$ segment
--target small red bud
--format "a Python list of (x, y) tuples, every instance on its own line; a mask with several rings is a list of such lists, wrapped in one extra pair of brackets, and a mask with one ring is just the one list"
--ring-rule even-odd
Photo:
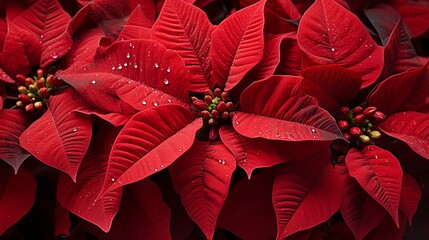
[(221, 116), (220, 115), (219, 111), (215, 110), (212, 110), (211, 115), (213, 116), (211, 117), (217, 119)]
[(31, 99), (25, 94), (19, 94), (18, 97), (18, 99), (24, 103), (30, 103), (31, 101)]
[(25, 104), (21, 101), (17, 101), (16, 104), (17, 107), (24, 108)]
[(18, 92), (23, 93), (21, 94), (26, 94), (28, 91), (28, 89), (24, 86), (19, 86), (18, 88)]
[(25, 107), (25, 110), (29, 112), (31, 112), (35, 110), (34, 104), (33, 103), (29, 103), (31, 104), (27, 104)]
[(376, 111), (373, 116), (372, 118), (376, 121), (379, 122), (383, 121), (385, 118), (385, 117), (384, 113), (380, 112), (381, 111)]
[(229, 113), (227, 111), (223, 111), (225, 112), (222, 112), (221, 118), (225, 120), (227, 120), (229, 117)]
[(43, 108), (43, 103), (39, 101), (34, 103), (34, 108), (38, 110), (42, 110)]
[(213, 92), (209, 89), (206, 89), (204, 92), (205, 95), (210, 95), (208, 96), (214, 97), (214, 96)]
[(191, 97), (192, 102), (196, 102), (194, 101), (198, 100), (198, 98), (194, 96)]
[(39, 91), (38, 89), (38, 93), (39, 97), (44, 98), (48, 97), (49, 93), (49, 91), (46, 87), (42, 87)]
[(214, 94), (215, 96), (220, 98), (221, 96), (222, 91), (218, 88), (217, 87), (214, 91)]
[(338, 123), (338, 125), (341, 130), (347, 130), (349, 126), (348, 122), (345, 120), (339, 120)]
[(363, 123), (365, 119), (363, 114), (357, 114), (354, 118), (355, 123), (359, 124)]
[(205, 119), (206, 119), (210, 118), (210, 112), (206, 110), (202, 110), (204, 111), (201, 111), (200, 115)]
[(62, 80), (59, 78), (55, 76), (51, 75), (49, 75), (46, 80), (46, 82), (45, 80), (46, 86), (54, 88), (60, 86), (62, 84)]
[(345, 139), (349, 141), (351, 139), (351, 135), (347, 132), (343, 132), (343, 135)]
[(363, 107), (359, 106), (356, 106), (353, 110), (353, 114), (355, 115), (359, 114), (363, 111)]
[(377, 110), (377, 108), (372, 106), (368, 107), (361, 113), (367, 118), (371, 118), (373, 115), (374, 117), (374, 115)]
[(229, 112), (229, 118), (233, 119), (232, 118), (234, 117), (235, 113), (236, 112)]
[(37, 78), (39, 79), (43, 77), (43, 70), (42, 69), (38, 69), (37, 72)]
[(25, 81), (26, 77), (25, 76), (21, 74), (17, 74), (15, 78), (16, 82), (17, 82), (21, 85), (25, 85)]
[(207, 104), (211, 104), (213, 99), (210, 95), (205, 95), (204, 100)]
[(224, 101), (228, 101), (229, 99), (229, 94), (226, 92), (222, 92), (221, 95), (222, 100)]
[(215, 119), (211, 118), (208, 120), (208, 124), (212, 126), (216, 124), (217, 122)]
[(231, 111), (233, 109), (234, 105), (232, 102), (227, 102), (226, 104), (228, 112), (229, 111)]
[(357, 127), (355, 126), (349, 129), (351, 130), (349, 131), (351, 135), (351, 136), (355, 137), (359, 137), (362, 133), (360, 129)]
[(31, 78), (27, 77), (25, 80), (25, 84), (26, 86), (30, 86), (30, 85), (34, 84), (34, 80)]
[(340, 107), (339, 111), (341, 115), (346, 116), (347, 116), (348, 112), (349, 112), (349, 108), (344, 106), (342, 107)]
[(38, 80), (37, 80), (35, 84), (38, 89), (40, 89), (44, 87), (45, 87), (45, 86), (44, 82), (40, 79)]
[(219, 112), (223, 112), (223, 111), (227, 110), (227, 107), (225, 103), (226, 102), (220, 101), (217, 106), (216, 108)]
[(193, 100), (193, 105), (196, 109), (201, 110), (206, 110), (207, 108), (207, 104), (203, 101), (199, 99), (198, 99), (194, 101)]

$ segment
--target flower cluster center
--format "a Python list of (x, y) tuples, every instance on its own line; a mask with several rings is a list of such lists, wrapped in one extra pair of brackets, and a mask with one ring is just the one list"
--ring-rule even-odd
[(345, 107), (341, 107), (339, 110), (340, 114), (337, 123), (343, 134), (346, 139), (350, 141), (350, 143), (356, 147), (368, 145), (370, 144), (375, 145), (375, 140), (381, 137), (381, 133), (375, 129), (377, 124), (381, 122), (385, 119), (385, 115), (375, 107), (371, 106), (364, 108), (360, 106), (357, 106), (352, 109)]
[(51, 94), (60, 86), (62, 85), (62, 80), (57, 77), (53, 75), (49, 75), (45, 78), (42, 68), (37, 71), (37, 75), (32, 78), (19, 74), (16, 77), (16, 82), (19, 84), (18, 89), (18, 101), (16, 102), (16, 106), (24, 109), (29, 112), (37, 110), (42, 110), (46, 104), (46, 101)]
[(201, 117), (206, 120), (209, 125), (213, 126), (218, 125), (226, 121), (230, 121), (234, 114), (233, 110), (234, 106), (233, 102), (230, 101), (230, 97), (227, 92), (223, 92), (217, 87), (214, 91), (209, 90), (211, 89), (206, 89), (204, 93), (204, 100), (199, 99), (196, 97), (192, 97), (192, 105), (191, 109), (195, 117)]

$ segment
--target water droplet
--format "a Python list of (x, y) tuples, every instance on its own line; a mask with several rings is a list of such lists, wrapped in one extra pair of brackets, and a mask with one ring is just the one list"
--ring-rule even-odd
[(148, 103), (144, 100), (142, 100), (141, 104), (144, 106), (148, 105), (146, 104)]
[(164, 80), (164, 84), (167, 85), (169, 84), (169, 80), (165, 78)]
[(153, 106), (156, 107), (159, 105), (159, 102), (156, 100), (153, 101)]
[(164, 168), (164, 165), (159, 166), (162, 168)]
[(120, 63), (118, 66), (119, 71), (120, 70), (122, 69), (122, 65)]
[(137, 69), (138, 67), (138, 65), (136, 64), (134, 64), (134, 68)]
[(311, 129), (311, 133), (316, 133), (316, 129), (312, 128)]
[(236, 121), (235, 124), (238, 125), (239, 123), (239, 121)]
[(124, 67), (127, 67), (128, 65), (128, 63), (124, 63)]
[(159, 66), (156, 62), (154, 65), (155, 68), (159, 68)]
[(78, 130), (78, 128), (76, 126), (74, 129), (73, 127), (73, 132), (77, 132)]
[(91, 82), (92, 84), (96, 84), (96, 80), (92, 80)]
[(170, 99), (167, 100), (168, 103), (172, 103), (172, 100)]
[(115, 178), (112, 178), (111, 181), (114, 182), (115, 180)]
[(114, 70), (117, 68), (113, 66), (111, 69)]
[(377, 155), (375, 155), (374, 158), (377, 159), (380, 157)]
[(169, 73), (171, 72), (171, 71), (170, 67), (169, 67), (165, 70)]
[(126, 58), (130, 58), (131, 57), (130, 53), (127, 53)]
[(43, 33), (41, 36), (40, 34), (40, 38), (43, 39), (44, 37)]
[(179, 148), (179, 152), (182, 152), (182, 150), (183, 149)]
[(53, 59), (57, 59), (58, 57), (57, 53), (52, 53), (51, 56)]
[(334, 52), (335, 50), (335, 48), (331, 48), (331, 51)]
[(158, 168), (155, 168), (154, 170), (155, 172), (158, 171)]
[(225, 165), (227, 163), (223, 160), (222, 159), (222, 164)]

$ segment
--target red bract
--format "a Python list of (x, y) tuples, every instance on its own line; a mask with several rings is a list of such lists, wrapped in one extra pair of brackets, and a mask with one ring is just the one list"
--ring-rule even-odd
[[(424, 2), (407, 0), (362, 2), (343, 0), (290, 1), (266, 0), (168, 0), (164, 1), (124, 0), (37, 1), (0, 2), (0, 158), (8, 164), (0, 163), (0, 215), (0, 233), (4, 239), (26, 238), (29, 231), (34, 238), (52, 238), (65, 233), (71, 239), (229, 239), (424, 239), (428, 194), (425, 187), (429, 168), (428, 65), (424, 64), (428, 37), (426, 22), (410, 12), (426, 14), (427, 6)], [(41, 210), (45, 221), (38, 221)]]

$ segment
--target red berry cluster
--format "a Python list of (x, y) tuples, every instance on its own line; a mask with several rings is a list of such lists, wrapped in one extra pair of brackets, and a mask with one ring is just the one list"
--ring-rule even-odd
[(19, 99), (16, 103), (17, 107), (23, 108), (27, 111), (42, 110), (46, 104), (46, 100), (53, 91), (58, 87), (62, 85), (62, 80), (57, 77), (49, 74), (45, 80), (44, 74), (42, 69), (37, 70), (37, 75), (32, 78), (19, 74), (16, 77), (16, 81), (19, 85), (18, 88), (18, 99)]
[(373, 129), (377, 123), (381, 122), (385, 119), (385, 115), (382, 112), (378, 111), (376, 107), (370, 106), (365, 108), (358, 106), (352, 109), (345, 107), (341, 107), (339, 110), (340, 114), (339, 119), (337, 122), (345, 138), (355, 145), (360, 146), (361, 143), (366, 144), (374, 144), (374, 139), (378, 139), (381, 135), (379, 131)]
[(206, 89), (204, 93), (204, 100), (199, 99), (196, 97), (192, 97), (192, 111), (196, 117), (201, 117), (208, 121), (208, 125), (209, 124), (213, 126), (223, 121), (229, 120), (233, 117), (234, 113), (233, 111), (234, 105), (230, 100), (230, 95), (226, 92), (222, 92), (218, 87), (213, 91), (209, 90), (211, 89)]

